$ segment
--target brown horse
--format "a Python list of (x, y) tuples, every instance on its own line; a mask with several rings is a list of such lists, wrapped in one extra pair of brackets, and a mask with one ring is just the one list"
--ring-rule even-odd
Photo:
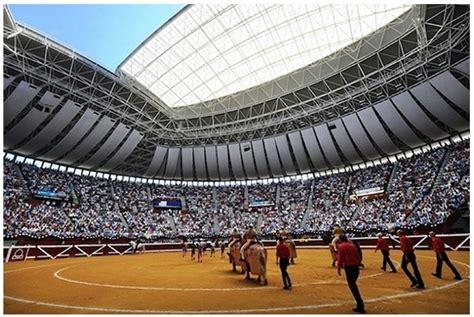
[(246, 279), (250, 279), (250, 274), (257, 275), (258, 277), (257, 282), (261, 282), (263, 276), (263, 286), (268, 284), (266, 276), (267, 251), (263, 246), (257, 243), (253, 243), (255, 244), (250, 245), (245, 252), (245, 261), (242, 261), (242, 267), (246, 274)]
[(232, 265), (232, 271), (235, 272), (236, 272), (236, 266), (241, 266), (241, 272), (242, 274), (245, 273), (240, 260), (240, 249), (242, 245), (240, 241), (236, 241), (231, 247), (230, 251), (229, 260)]

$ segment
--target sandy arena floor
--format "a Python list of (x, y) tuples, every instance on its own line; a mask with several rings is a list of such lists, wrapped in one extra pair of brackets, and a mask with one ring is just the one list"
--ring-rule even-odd
[[(282, 290), (282, 283), (278, 267), (275, 263), (275, 250), (269, 250), (268, 272), (269, 286), (259, 286), (255, 280), (245, 280), (243, 275), (232, 272), (227, 259), (205, 256), (204, 263), (191, 262), (189, 251), (184, 259), (180, 253), (155, 253), (134, 255), (81, 258), (5, 263), (4, 268), (4, 313), (58, 313), (62, 314), (107, 313), (209, 313), (296, 314), (348, 314), (355, 305), (343, 275), (339, 277), (335, 269), (330, 266), (331, 262), (328, 250), (300, 250), (295, 265), (288, 267), (294, 288), (290, 291)], [(381, 269), (381, 254), (370, 250), (364, 250), (364, 262), (366, 268), (362, 269), (358, 284), (368, 313), (387, 314), (469, 313), (469, 252), (448, 252), (449, 257), (465, 279), (461, 281), (453, 280), (453, 275), (444, 264), (442, 280), (430, 276), (435, 266), (435, 257), (432, 251), (416, 251), (417, 261), (426, 284), (426, 290), (409, 289), (410, 282), (400, 269), (398, 274), (384, 273)], [(390, 251), (398, 266), (401, 258), (401, 251)]]

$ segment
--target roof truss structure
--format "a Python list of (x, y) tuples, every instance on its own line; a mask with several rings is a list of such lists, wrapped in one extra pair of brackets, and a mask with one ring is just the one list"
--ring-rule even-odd
[[(397, 20), (353, 44), (303, 68), (263, 85), (211, 101), (205, 106), (185, 107), (171, 109), (140, 86), (107, 70), (61, 45), (9, 19), (4, 19), (4, 74), (13, 80), (4, 91), (5, 98), (12, 94), (21, 81), (25, 81), (40, 87), (43, 93), (47, 90), (82, 106), (81, 114), (89, 108), (139, 131), (145, 136), (130, 156), (114, 172), (132, 175), (144, 175), (152, 160), (157, 145), (171, 147), (242, 143), (256, 139), (289, 133), (344, 117), (401, 93), (447, 70), (452, 70), (459, 81), (468, 87), (469, 77), (453, 67), (469, 57), (469, 5), (417, 5)], [(34, 154), (39, 156), (49, 151), (57, 141), (62, 139), (75, 123), (76, 118), (46, 147)], [(20, 114), (5, 130), (9, 129), (19, 123), (25, 114)], [(397, 137), (392, 136), (396, 146), (401, 149), (407, 148), (405, 144), (398, 142)], [(40, 130), (50, 121), (46, 120), (36, 130)], [(31, 107), (39, 100), (39, 96), (27, 107)], [(454, 131), (448, 127), (444, 131)]]
[(403, 13), (411, 9), (409, 5), (389, 4), (304, 4), (282, 5), (251, 4), (233, 5), (214, 5), (199, 4), (189, 5), (153, 34), (122, 63), (119, 69), (124, 75), (130, 77), (166, 103), (171, 108), (191, 105), (226, 96), (270, 81), (312, 63), (346, 47), (389, 23), (398, 20)]

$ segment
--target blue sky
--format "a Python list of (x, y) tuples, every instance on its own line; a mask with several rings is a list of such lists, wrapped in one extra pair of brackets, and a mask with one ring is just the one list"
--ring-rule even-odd
[(81, 54), (86, 56), (111, 71), (115, 71), (116, 67), (142, 42), (152, 33), (176, 13), (185, 6), (176, 4), (169, 5), (161, 4), (129, 5), (27, 5), (16, 4), (9, 6), (15, 21), (23, 23), (61, 43)]

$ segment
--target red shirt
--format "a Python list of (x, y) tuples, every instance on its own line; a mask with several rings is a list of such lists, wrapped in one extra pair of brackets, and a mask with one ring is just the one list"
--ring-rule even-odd
[(434, 252), (441, 252), (445, 251), (444, 243), (440, 238), (436, 237), (431, 237), (432, 243), (432, 248)]
[(386, 240), (381, 237), (379, 239), (378, 237), (376, 248), (378, 250), (386, 251), (389, 250), (389, 244), (388, 240)]
[(284, 258), (290, 258), (290, 250), (288, 246), (284, 243), (279, 243), (276, 248), (277, 257)]
[(338, 245), (337, 259), (338, 267), (343, 267), (351, 265), (358, 265), (362, 262), (361, 261), (358, 251), (355, 245), (349, 242), (343, 242)]
[(400, 238), (400, 243), (401, 249), (403, 252), (404, 253), (408, 253), (413, 252), (413, 247), (412, 243), (410, 239), (404, 235), (403, 234)]

